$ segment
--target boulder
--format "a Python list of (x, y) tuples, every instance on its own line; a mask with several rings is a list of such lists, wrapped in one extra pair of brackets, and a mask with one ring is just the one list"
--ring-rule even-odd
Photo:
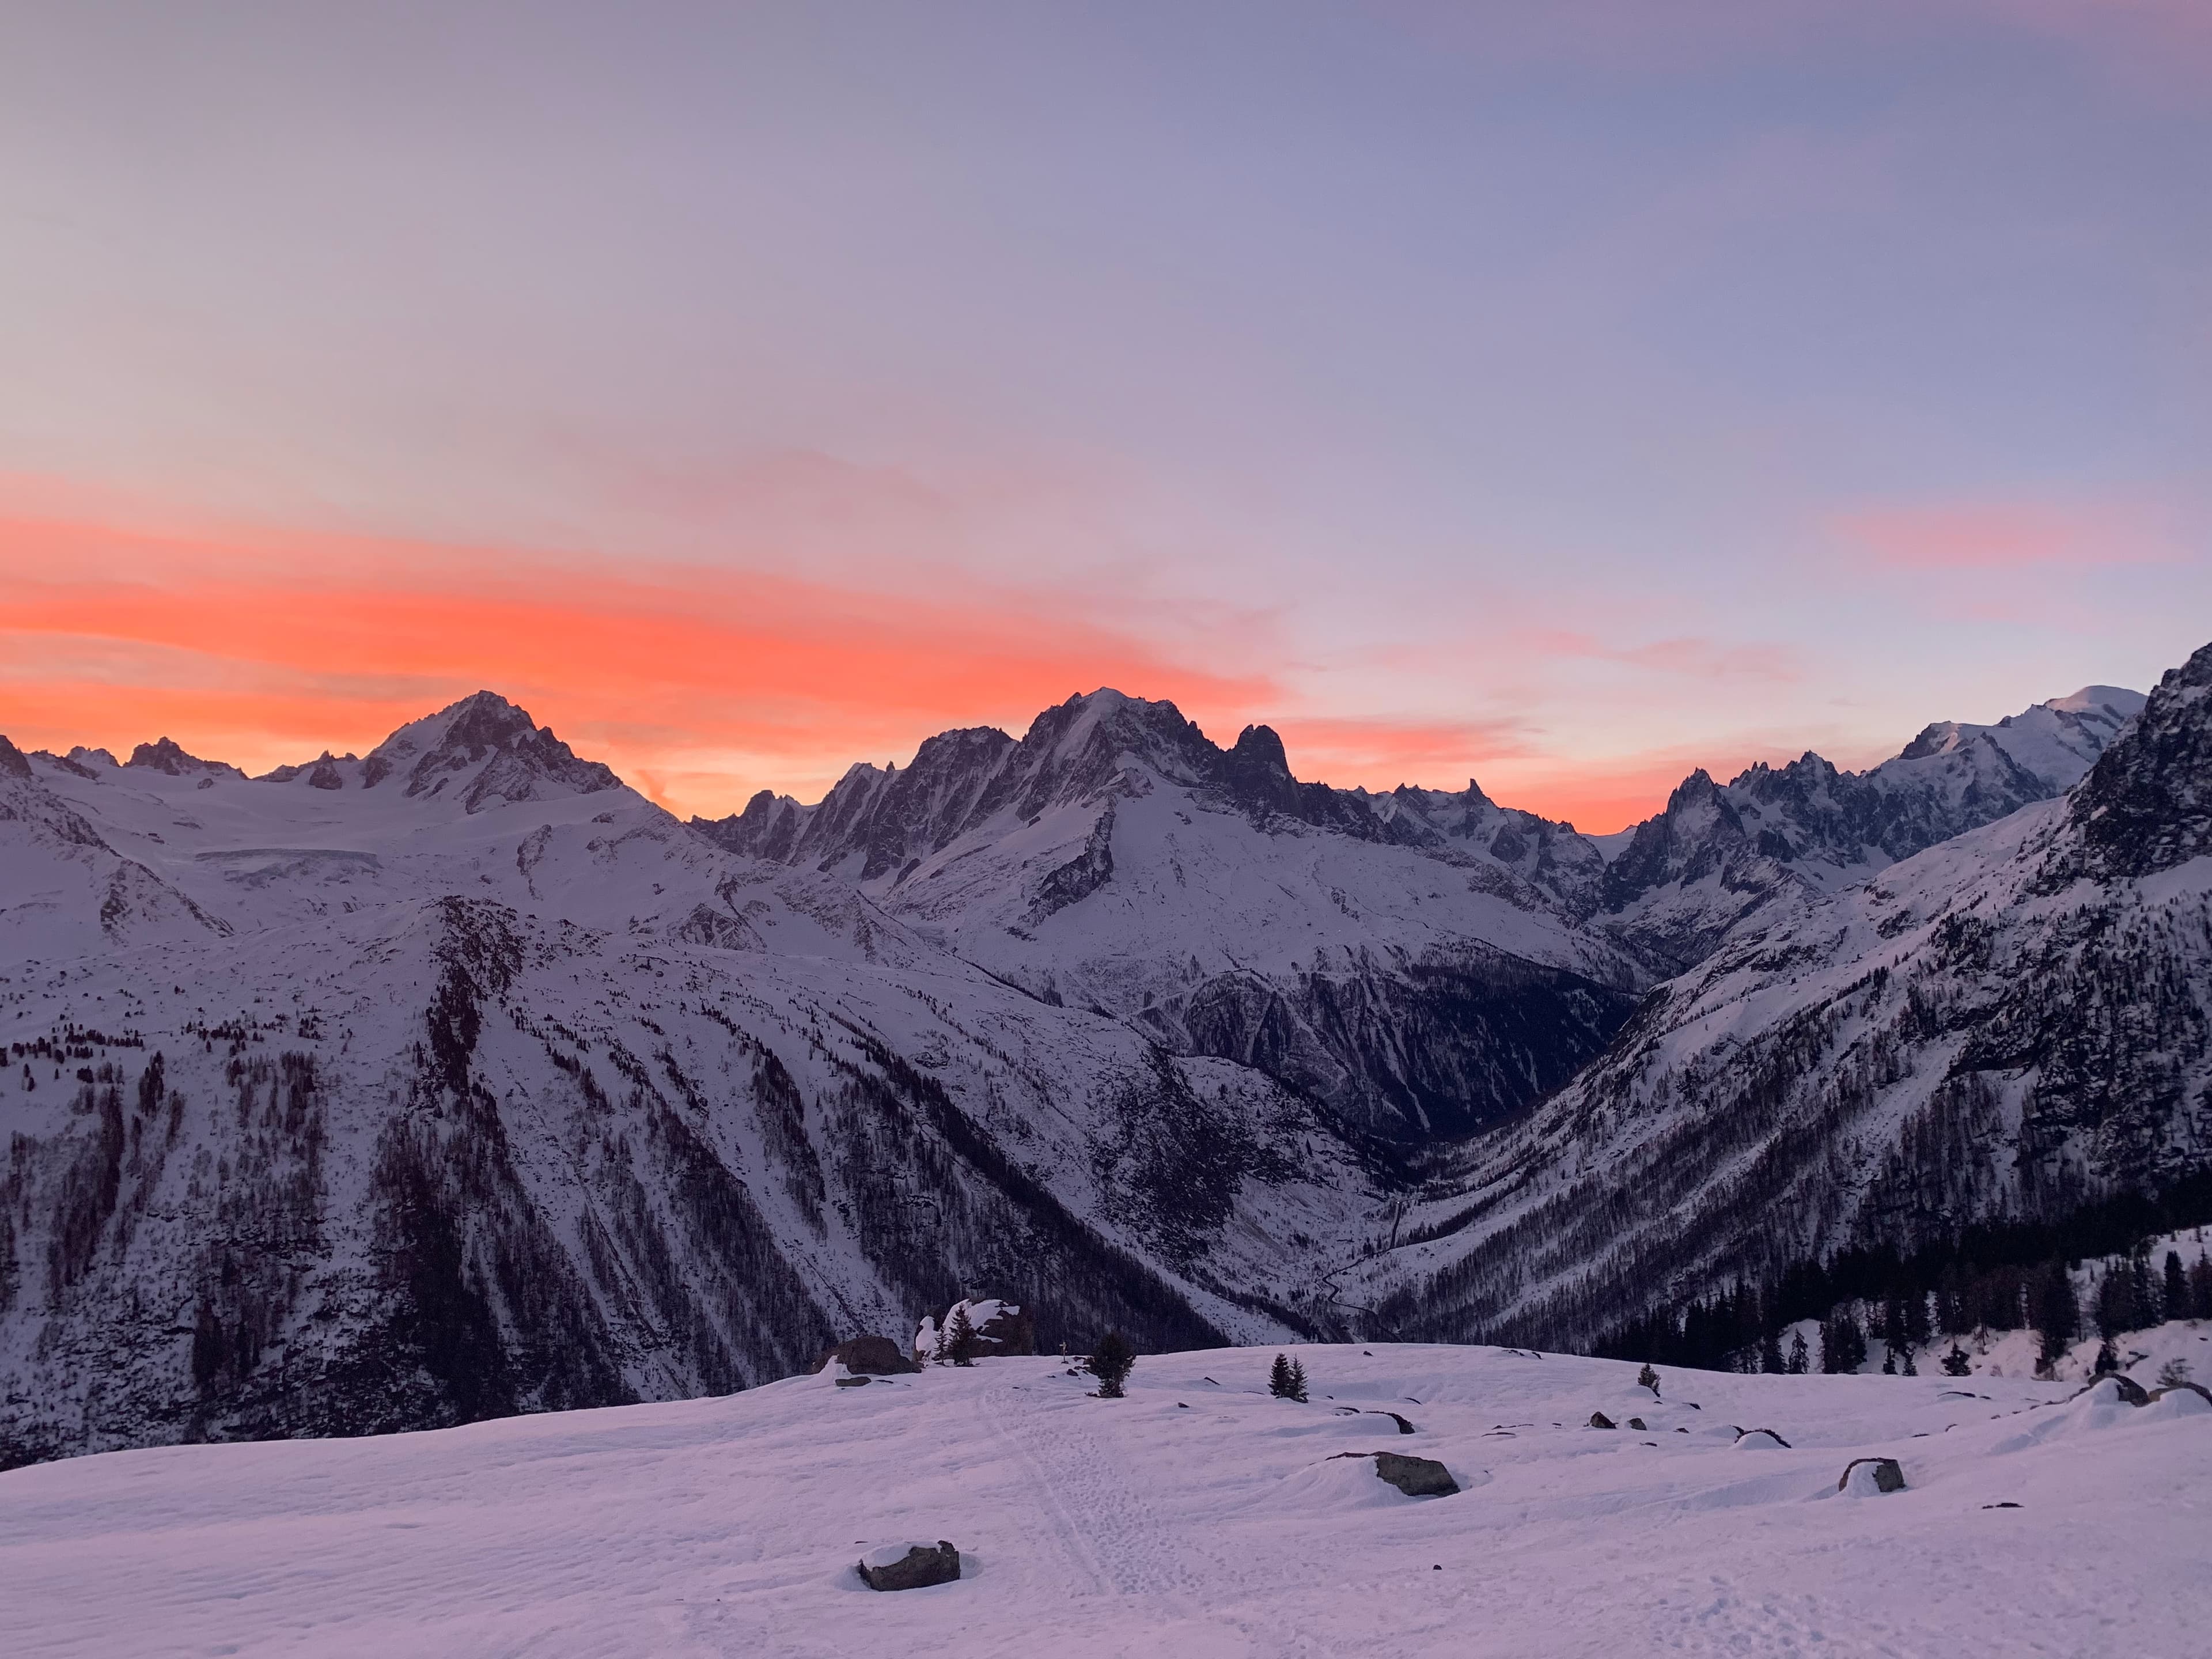
[[(2193, 1396), (2195, 1400), (2203, 1401), (2203, 1409), (2212, 1409), (2212, 1391), (2202, 1385), (2186, 1380), (2150, 1390), (2147, 1403), (2156, 1404), (2169, 1396)], [(2197, 1407), (2191, 1407), (2192, 1415)]]
[(1854, 1460), (1848, 1464), (1838, 1484), (1838, 1492), (1848, 1491), (1851, 1485), (1853, 1472), (1863, 1466), (1870, 1466), (1872, 1485), (1878, 1492), (1887, 1493), (1904, 1489), (1905, 1483), (1900, 1465), (1896, 1460), (1884, 1457), (1866, 1457)]
[(1601, 1412), (1594, 1412), (1589, 1420), (1588, 1426), (1592, 1428), (1611, 1430), (1616, 1427), (1614, 1422)]
[(848, 1339), (824, 1351), (809, 1370), (817, 1374), (834, 1363), (842, 1364), (848, 1371), (857, 1376), (888, 1376), (917, 1371), (921, 1368), (904, 1356), (893, 1339), (871, 1334)]
[(1639, 1417), (1632, 1417), (1628, 1421), (1627, 1426), (1632, 1430), (1639, 1431), (1648, 1431), (1645, 1422)]
[(935, 1545), (889, 1546), (871, 1552), (858, 1562), (859, 1574), (872, 1589), (881, 1591), (909, 1589), (955, 1581), (961, 1577), (960, 1553), (951, 1541), (940, 1540)]
[(839, 1389), (850, 1389), (867, 1386), (872, 1380), (868, 1375), (838, 1376), (833, 1379), (834, 1386)]
[(1741, 1431), (1737, 1437), (1735, 1444), (1743, 1445), (1747, 1443), (1754, 1448), (1768, 1443), (1784, 1449), (1790, 1449), (1791, 1444), (1771, 1429), (1757, 1428)]
[(1388, 1452), (1372, 1453), (1377, 1477), (1410, 1497), (1455, 1495), (1461, 1490), (1445, 1466), (1437, 1461)]
[(2078, 1399), (2109, 1383), (2113, 1390), (2117, 1403), (2124, 1403), (2136, 1407), (2148, 1405), (2152, 1396), (2138, 1383), (2123, 1373), (2112, 1372), (2099, 1377), (2069, 1398)]
[(1391, 1418), (1401, 1435), (1410, 1435), (1416, 1432), (1415, 1425), (1401, 1415), (1392, 1412), (1373, 1408), (1366, 1408), (1354, 1414), (1381, 1414)]

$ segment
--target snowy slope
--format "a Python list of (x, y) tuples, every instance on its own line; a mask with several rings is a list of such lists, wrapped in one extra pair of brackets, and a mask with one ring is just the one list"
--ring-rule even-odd
[[(906, 1650), (1240, 1659), (1296, 1656), (2016, 1653), (2172, 1656), (2197, 1650), (2212, 1600), (2203, 1571), (2202, 1495), (2212, 1474), (2212, 1409), (2191, 1395), (2137, 1409), (2014, 1378), (1759, 1377), (1671, 1371), (1655, 1401), (1626, 1364), (1507, 1350), (1378, 1346), (1296, 1348), (1313, 1382), (1310, 1405), (1269, 1399), (1261, 1389), (1273, 1349), (1199, 1351), (1140, 1358), (1126, 1401), (1099, 1401), (1055, 1359), (995, 1359), (851, 1389), (801, 1377), (729, 1398), (532, 1418), (370, 1440), (126, 1451), (0, 1474), (0, 1586), (11, 1653), (34, 1659), (177, 1655), (720, 1655), (830, 1656)], [(853, 1565), (865, 1552), (945, 1538), (963, 1552), (959, 1582), (890, 1595), (865, 1589)], [(1443, 1498), (1401, 1498), (1346, 1454), (1381, 1449), (1441, 1460), (1463, 1490)], [(1877, 1455), (1899, 1460), (1907, 1487), (1889, 1494), (1836, 1490), (1847, 1463)], [(1585, 1427), (1594, 1410), (1644, 1430)]]
[(512, 1410), (714, 1393), (786, 1376), (856, 1328), (896, 1328), (975, 1284), (1028, 1299), (1047, 1281), (1065, 1320), (1120, 1322), (1156, 1342), (1288, 1333), (1372, 1197), (1372, 1181), (1312, 1107), (1261, 1073), (1212, 1058), (1167, 1056), (1124, 1024), (1031, 999), (922, 939), (844, 881), (737, 858), (703, 841), (496, 698), (477, 697), (404, 731), (366, 759), (328, 758), (258, 781), (198, 767), (15, 757), (0, 775), (9, 847), (0, 910), (1, 1121), (14, 1149), (0, 1184), (0, 1462), (179, 1438), (421, 1426)]
[(1515, 1333), (1543, 1342), (1589, 1341), (1615, 1322), (1735, 1279), (1770, 1283), (1790, 1266), (1849, 1245), (1912, 1247), (1978, 1218), (2053, 1221), (2104, 1195), (2156, 1187), (2212, 1161), (2212, 646), (2165, 678), (2138, 716), (2069, 794), (1942, 842), (1825, 902), (1808, 901), (1654, 992), (1607, 1054), (1515, 1131), (1480, 1145), (1402, 1218), (1399, 1244), (1352, 1275), (1389, 1328), (1422, 1334)]

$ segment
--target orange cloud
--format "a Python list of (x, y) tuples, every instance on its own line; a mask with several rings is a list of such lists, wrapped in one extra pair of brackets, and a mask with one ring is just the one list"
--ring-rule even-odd
[(1140, 641), (1029, 596), (947, 589), (931, 599), (896, 597), (777, 574), (321, 534), (179, 535), (59, 520), (0, 516), (0, 627), (10, 639), (0, 680), (0, 717), (20, 744), (124, 745), (165, 732), (201, 750), (257, 766), (330, 745), (362, 749), (440, 702), (489, 685), (683, 807), (723, 810), (752, 781), (802, 784), (834, 777), (853, 757), (890, 758), (942, 726), (989, 719), (1017, 722), (1076, 690), (1112, 683), (1207, 711), (1258, 708), (1278, 699), (1267, 678), (1189, 667)]

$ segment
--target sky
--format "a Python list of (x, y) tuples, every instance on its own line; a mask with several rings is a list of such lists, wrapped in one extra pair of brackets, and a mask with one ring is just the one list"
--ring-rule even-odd
[(2199, 0), (1554, 0), (1550, 3), (807, 3), (31, 0), (0, 10), (0, 729), (24, 747), (128, 746), (161, 735), (252, 769), (351, 749), (481, 685), (501, 691), (675, 810), (719, 815), (763, 787), (813, 799), (854, 760), (900, 762), (946, 726), (1006, 726), (1098, 684), (1173, 701), (1221, 742), (1250, 720), (1276, 726), (1299, 775), (1346, 785), (1462, 785), (1602, 833), (1655, 811), (1683, 774), (1820, 752), (1864, 766), (1936, 719), (1989, 720), (2091, 682), (2145, 688), (2212, 632), (2212, 9)]

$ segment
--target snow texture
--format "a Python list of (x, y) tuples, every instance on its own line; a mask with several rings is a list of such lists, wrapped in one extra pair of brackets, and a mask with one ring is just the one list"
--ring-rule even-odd
[[(1310, 1406), (1266, 1395), (1270, 1348), (1146, 1356), (1123, 1401), (1099, 1401), (1057, 1360), (1002, 1358), (848, 1392), (800, 1377), (731, 1397), (527, 1418), (368, 1440), (161, 1448), (82, 1458), (0, 1474), (0, 1585), (10, 1654), (26, 1659), (176, 1656), (725, 1655), (816, 1656), (909, 1650), (1230, 1659), (1304, 1656), (2023, 1653), (2130, 1656), (2196, 1652), (2212, 1604), (2197, 1514), (2212, 1471), (2212, 1416), (2120, 1406), (2028, 1380), (1744, 1376), (1674, 1370), (1657, 1404), (1624, 1364), (1502, 1350), (1370, 1345), (1292, 1349), (1316, 1382)], [(1391, 1445), (1446, 1464), (1462, 1492), (1412, 1499), (1374, 1477), (1373, 1418), (1338, 1413), (1344, 1404), (1406, 1410), (1419, 1431)], [(890, 1595), (866, 1590), (854, 1567), (942, 1537), (962, 1551), (960, 1582)], [(1898, 1459), (1906, 1488), (1881, 1494), (1863, 1463), (1844, 1494), (1838, 1480), (1856, 1457)], [(1789, 1443), (1746, 1457), (1732, 1446), (1732, 1422), (1769, 1424)], [(1596, 1409), (1648, 1431), (1581, 1427)]]

